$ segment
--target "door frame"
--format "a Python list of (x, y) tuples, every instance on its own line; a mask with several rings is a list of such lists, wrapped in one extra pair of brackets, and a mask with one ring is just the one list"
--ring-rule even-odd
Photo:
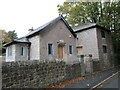
[[(60, 44), (58, 44), (57, 48), (58, 52), (57, 50), (57, 56), (59, 59), (63, 59), (64, 57), (64, 46)], [(60, 46), (60, 49), (63, 49), (61, 50), (60, 51), (59, 53), (59, 48)], [(63, 54), (60, 54), (61, 53)], [(62, 55), (62, 56), (61, 57), (61, 55)]]

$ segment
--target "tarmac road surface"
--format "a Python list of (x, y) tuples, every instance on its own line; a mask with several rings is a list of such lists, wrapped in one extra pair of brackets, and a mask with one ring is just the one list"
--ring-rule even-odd
[[(72, 83), (69, 85), (64, 87), (64, 88), (91, 88), (97, 84), (104, 80), (113, 74), (116, 73), (117, 71), (119, 71), (118, 69), (110, 69), (111, 70), (103, 71), (103, 72), (94, 75), (91, 75), (91, 76), (86, 76), (85, 79), (75, 83)], [(115, 80), (115, 81), (117, 81)], [(117, 82), (116, 82), (117, 83)], [(107, 86), (106, 87), (107, 87)]]
[(112, 80), (108, 83), (101, 88), (119, 88), (120, 90), (120, 76)]

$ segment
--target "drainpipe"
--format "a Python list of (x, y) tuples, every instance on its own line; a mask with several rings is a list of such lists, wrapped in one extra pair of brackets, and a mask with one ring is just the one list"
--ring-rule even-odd
[(30, 60), (30, 45), (32, 44), (28, 44), (28, 60)]

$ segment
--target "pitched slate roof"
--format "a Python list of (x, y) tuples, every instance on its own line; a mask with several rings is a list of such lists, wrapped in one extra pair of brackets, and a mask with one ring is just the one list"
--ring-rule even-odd
[(3, 45), (4, 46), (6, 47), (12, 44), (19, 43), (23, 43), (30, 44), (29, 40), (28, 39), (28, 38), (40, 33), (41, 32), (44, 30), (45, 30), (51, 26), (53, 25), (60, 20), (62, 20), (67, 27), (70, 32), (71, 32), (74, 37), (76, 37), (76, 35), (73, 30), (69, 25), (66, 20), (65, 20), (63, 16), (60, 16), (55, 19), (45, 24), (30, 32), (25, 36), (21, 38), (14, 40), (8, 43)]
[(73, 30), (69, 25), (66, 20), (65, 20), (63, 16), (60, 16), (55, 19), (41, 26), (27, 34), (25, 37), (30, 37), (35, 35), (38, 34), (44, 30), (45, 30), (51, 26), (53, 25), (60, 20), (62, 20), (67, 27), (74, 37), (76, 37), (76, 35)]
[(3, 45), (5, 47), (6, 47), (12, 44), (19, 43), (31, 44), (28, 40), (27, 38), (22, 38), (20, 39), (15, 39), (12, 41)]
[(111, 31), (107, 29), (98, 25), (95, 23), (87, 23), (83, 24), (77, 27), (73, 28), (73, 29), (75, 33), (79, 32), (90, 29), (91, 28), (95, 28), (96, 27), (101, 28), (108, 31)]

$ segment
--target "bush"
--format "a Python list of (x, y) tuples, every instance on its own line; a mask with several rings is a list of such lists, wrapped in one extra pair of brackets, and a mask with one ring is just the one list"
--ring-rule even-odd
[(115, 53), (114, 55), (115, 59), (114, 61), (115, 65), (120, 65), (120, 54), (119, 53)]

